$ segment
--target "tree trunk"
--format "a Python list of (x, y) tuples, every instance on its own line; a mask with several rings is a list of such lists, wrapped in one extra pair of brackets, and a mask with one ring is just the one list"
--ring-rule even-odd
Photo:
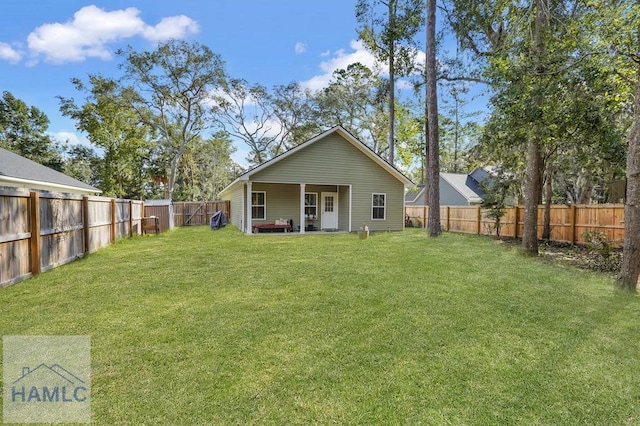
[(591, 174), (588, 170), (582, 169), (578, 176), (576, 180), (576, 193), (578, 194), (576, 202), (578, 204), (590, 204), (594, 186), (593, 181)]
[(179, 162), (179, 158), (175, 155), (170, 164), (170, 174), (167, 187), (165, 193), (166, 198), (172, 199), (175, 187), (175, 183), (177, 174), (177, 170)]
[(541, 154), (538, 140), (533, 136), (528, 140), (527, 165), (527, 172), (525, 184), (525, 200), (524, 204), (525, 210), (522, 246), (529, 254), (538, 255), (538, 239), (537, 235), (538, 219), (538, 201), (540, 197), (540, 178)]
[[(532, 123), (532, 133), (527, 140), (527, 172), (525, 186), (525, 208), (523, 238), (522, 245), (525, 251), (532, 255), (538, 255), (538, 239), (537, 235), (538, 219), (538, 204), (541, 199), (542, 167), (541, 142), (540, 137), (537, 133), (537, 129), (543, 123)], [(537, 63), (536, 72), (540, 74), (544, 71), (544, 58), (546, 53), (545, 38), (550, 22), (548, 0), (535, 0), (536, 11), (533, 46), (534, 62)], [(532, 106), (542, 112), (544, 100), (541, 95), (535, 95)]]
[(437, 85), (436, 76), (436, 40), (435, 36), (436, 18), (436, 0), (427, 0), (426, 58), (427, 114), (428, 178), (428, 201), (429, 213), (427, 229), (431, 237), (436, 237), (441, 234), (440, 211), (439, 172), (439, 145), (438, 122)]
[(634, 113), (633, 122), (628, 137), (627, 168), (627, 180), (625, 210), (625, 233), (623, 247), (623, 259), (620, 272), (617, 281), (617, 286), (635, 293), (640, 272), (640, 63), (636, 70), (636, 89), (634, 105)]
[[(388, 143), (389, 147), (389, 158), (388, 160), (391, 165), (394, 165), (395, 135), (395, 56), (394, 41), (392, 41), (389, 46), (389, 120), (390, 118), (389, 127)], [(395, 28), (395, 19), (394, 2), (390, 0), (388, 4), (389, 11), (390, 27)]]

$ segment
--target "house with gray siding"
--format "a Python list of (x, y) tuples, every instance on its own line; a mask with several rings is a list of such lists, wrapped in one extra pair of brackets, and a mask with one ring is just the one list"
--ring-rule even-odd
[[(441, 172), (439, 181), (440, 201), (440, 205), (445, 206), (466, 206), (481, 204), (485, 192), (482, 188), (482, 182), (488, 178), (488, 174), (481, 167), (468, 174), (461, 174)], [(426, 196), (426, 185), (420, 185), (405, 194), (405, 202), (407, 206), (416, 207), (427, 205)]]
[(415, 186), (409, 179), (339, 125), (250, 170), (239, 177), (221, 192), (220, 197), (231, 202), (229, 222), (246, 233), (253, 233), (257, 226), (279, 223), (283, 220), (292, 224), (292, 231), (303, 233), (316, 230), (354, 232), (366, 225), (370, 231), (404, 230), (404, 189)]

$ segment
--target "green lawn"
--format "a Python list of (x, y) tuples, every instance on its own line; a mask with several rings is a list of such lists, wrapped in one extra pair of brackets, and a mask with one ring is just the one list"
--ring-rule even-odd
[(95, 424), (405, 424), (603, 424), (640, 424), (640, 299), (614, 292), (611, 278), (523, 256), (518, 250), (486, 238), (446, 234), (434, 241), (418, 230), (376, 234), (363, 241), (350, 234), (274, 236), (244, 236), (231, 226), (218, 231), (202, 227), (182, 228), (159, 236), (137, 237), (98, 251), (86, 258), (0, 291), (2, 335), (90, 335), (92, 340), (92, 419)]

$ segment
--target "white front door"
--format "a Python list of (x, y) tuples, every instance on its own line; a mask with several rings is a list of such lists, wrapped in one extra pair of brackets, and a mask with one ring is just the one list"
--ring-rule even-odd
[(321, 229), (338, 229), (338, 193), (321, 192)]

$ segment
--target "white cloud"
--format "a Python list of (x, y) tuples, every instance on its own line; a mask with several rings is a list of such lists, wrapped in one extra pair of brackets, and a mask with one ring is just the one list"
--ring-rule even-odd
[(139, 16), (140, 10), (133, 7), (112, 11), (106, 11), (93, 5), (82, 8), (75, 13), (73, 19), (64, 23), (48, 23), (36, 28), (27, 38), (28, 48), (34, 58), (44, 57), (44, 60), (53, 63), (80, 62), (92, 57), (106, 60), (111, 58), (111, 53), (108, 47), (110, 43), (140, 35), (148, 40), (157, 41), (183, 37), (187, 34), (197, 32), (199, 27), (196, 22), (184, 15), (164, 18), (155, 26), (148, 26)]
[(60, 132), (50, 133), (51, 137), (61, 143), (67, 143), (73, 145), (83, 145), (88, 147), (92, 147), (90, 141), (83, 135), (79, 134), (75, 132), (63, 131), (58, 131)]
[(0, 60), (5, 60), (13, 64), (17, 63), (22, 59), (22, 54), (18, 51), (13, 48), (8, 44), (0, 42)]
[(186, 37), (189, 34), (197, 33), (199, 30), (199, 26), (197, 22), (184, 15), (170, 17), (164, 18), (154, 27), (147, 26), (143, 34), (146, 39), (153, 41), (161, 41), (171, 39), (178, 39)]
[[(320, 68), (323, 73), (315, 76), (308, 80), (301, 83), (302, 87), (316, 91), (327, 87), (333, 75), (333, 72), (339, 69), (345, 69), (351, 64), (359, 62), (366, 66), (374, 72), (383, 77), (388, 77), (388, 68), (386, 63), (380, 64), (376, 59), (373, 54), (366, 49), (361, 41), (353, 40), (350, 43), (351, 52), (347, 52), (344, 48), (332, 53), (329, 50), (320, 54), (324, 57), (330, 58), (320, 63)], [(414, 62), (419, 68), (423, 68), (426, 56), (424, 52), (416, 49)], [(400, 90), (404, 90), (413, 89), (412, 84), (405, 80), (399, 79), (396, 83), (396, 87)], [(412, 75), (418, 75), (420, 71), (414, 71)]]
[(323, 73), (315, 76), (308, 80), (301, 83), (302, 87), (310, 89), (314, 91), (319, 90), (327, 86), (332, 77), (334, 71), (340, 69), (346, 69), (348, 65), (359, 62), (373, 70), (377, 69), (377, 63), (375, 58), (370, 52), (366, 50), (361, 41), (352, 40), (350, 43), (351, 52), (347, 52), (343, 49), (336, 51), (328, 60), (321, 62), (320, 67)]
[(306, 44), (301, 42), (297, 42), (295, 45), (294, 50), (296, 54), (301, 54), (305, 52), (306, 52), (307, 46)]
[(282, 131), (282, 126), (280, 122), (276, 120), (267, 120), (260, 122), (254, 120), (250, 122), (246, 123), (246, 128), (248, 132), (259, 135), (259, 137), (272, 138), (278, 136)]

